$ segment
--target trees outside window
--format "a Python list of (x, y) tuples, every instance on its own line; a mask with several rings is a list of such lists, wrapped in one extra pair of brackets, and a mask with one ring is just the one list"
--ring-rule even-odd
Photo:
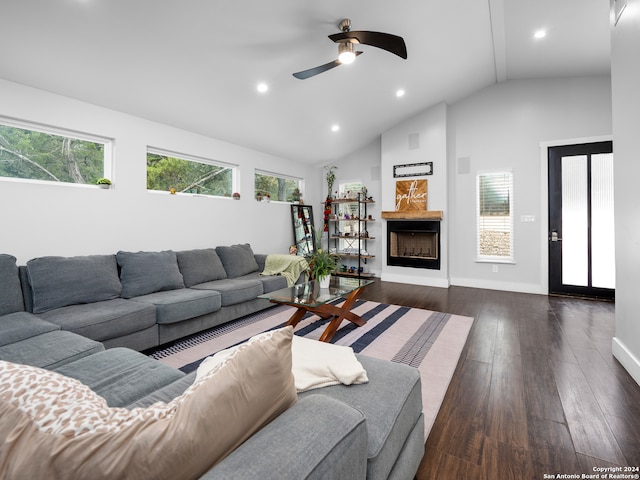
[(255, 195), (258, 202), (268, 196), (273, 201), (292, 202), (299, 201), (302, 189), (302, 179), (256, 170), (255, 173)]
[(0, 177), (14, 178), (54, 182), (80, 184), (95, 184), (100, 177), (109, 177), (111, 141), (87, 135), (76, 134), (52, 128), (4, 121), (0, 118)]
[(234, 189), (235, 166), (223, 164), (182, 154), (176, 154), (153, 149), (149, 149), (147, 153), (147, 190), (168, 191), (175, 193), (188, 193), (215, 196), (231, 197)]

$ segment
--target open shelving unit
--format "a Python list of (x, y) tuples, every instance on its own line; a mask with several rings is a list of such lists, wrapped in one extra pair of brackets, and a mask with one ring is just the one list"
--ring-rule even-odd
[(340, 268), (333, 274), (343, 276), (365, 278), (373, 277), (372, 273), (364, 272), (364, 266), (375, 256), (368, 253), (367, 246), (368, 242), (376, 239), (368, 234), (367, 225), (375, 221), (367, 212), (367, 206), (376, 202), (370, 199), (361, 199), (359, 194), (357, 198), (346, 198), (327, 200), (324, 204), (325, 211), (330, 211), (328, 221), (328, 246), (330, 250), (335, 249), (336, 254), (345, 259), (357, 260), (357, 266), (353, 265), (354, 270), (341, 271)]

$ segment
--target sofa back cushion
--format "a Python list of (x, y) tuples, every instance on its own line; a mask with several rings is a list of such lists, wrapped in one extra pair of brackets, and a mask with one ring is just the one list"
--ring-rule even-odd
[(16, 258), (7, 254), (0, 254), (0, 316), (24, 310), (24, 305)]
[(190, 287), (194, 285), (226, 278), (227, 275), (221, 261), (216, 252), (212, 247), (207, 249), (199, 249), (176, 252), (179, 269), (183, 276), (185, 286)]
[(130, 252), (120, 251), (116, 254), (117, 262), (120, 267), (120, 280), (122, 284), (122, 290), (121, 297), (130, 298), (166, 290), (172, 290), (184, 287), (183, 277), (178, 268), (176, 253), (172, 251), (152, 252)]
[(238, 244), (230, 246), (220, 246), (216, 247), (216, 251), (220, 259), (229, 278), (234, 278), (258, 271), (259, 268), (250, 244)]
[(182, 478), (198, 478), (253, 434), (297, 401), (291, 361), (292, 326), (263, 334), (261, 338), (248, 343), (169, 403), (158, 402), (146, 408), (109, 408), (106, 401), (80, 382), (51, 371), (0, 361), (0, 445), (11, 454), (10, 461), (0, 462), (0, 478), (82, 478), (103, 479), (126, 478), (151, 478), (156, 480)]
[(33, 313), (41, 313), (54, 309), (70, 305), (91, 303), (119, 298), (122, 288), (118, 275), (116, 259), (114, 255), (91, 255), (89, 256), (63, 257), (50, 256), (32, 259), (27, 262), (27, 274), (33, 297)]

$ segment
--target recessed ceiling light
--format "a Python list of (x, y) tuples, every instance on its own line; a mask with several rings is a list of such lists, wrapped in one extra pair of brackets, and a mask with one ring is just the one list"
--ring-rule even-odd
[(257, 86), (257, 90), (258, 92), (263, 93), (267, 92), (269, 88), (267, 84), (265, 83), (259, 83)]
[(331, 129), (332, 132), (336, 132), (340, 130), (340, 126), (336, 124), (332, 126)]
[(546, 35), (546, 31), (542, 29), (540, 30), (539, 30), (534, 33), (534, 37), (537, 39), (540, 39), (545, 37)]
[(401, 89), (400, 89), (396, 91), (396, 96), (399, 98), (404, 96), (405, 94), (405, 90)]

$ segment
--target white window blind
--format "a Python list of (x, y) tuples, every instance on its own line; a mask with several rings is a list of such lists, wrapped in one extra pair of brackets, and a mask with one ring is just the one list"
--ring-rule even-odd
[(477, 180), (477, 258), (481, 260), (513, 261), (513, 176), (511, 172), (478, 173)]

